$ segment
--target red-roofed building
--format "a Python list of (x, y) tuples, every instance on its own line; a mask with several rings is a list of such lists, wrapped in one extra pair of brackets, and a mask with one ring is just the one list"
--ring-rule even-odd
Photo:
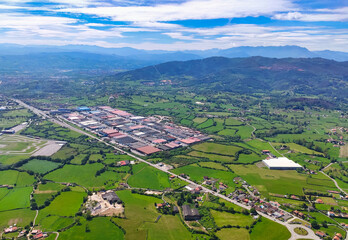
[(103, 132), (108, 135), (116, 133), (118, 133), (118, 131), (114, 129), (104, 129)]
[(156, 144), (158, 144), (166, 142), (166, 140), (164, 139), (158, 139), (151, 141)]
[(336, 234), (335, 237), (336, 235), (339, 239), (343, 239), (341, 238), (343, 237), (341, 233), (336, 233)]
[(130, 116), (133, 114), (128, 113), (128, 112), (116, 109), (113, 111), (110, 112), (119, 116), (128, 117), (126, 116)]
[(166, 204), (164, 203), (160, 203), (159, 204), (158, 203), (156, 207), (158, 208), (162, 208), (165, 207)]
[(13, 226), (10, 227), (5, 229), (4, 232), (7, 233), (15, 232), (19, 229), (15, 226), (11, 227)]
[(120, 139), (118, 138), (122, 138), (126, 136), (128, 136), (122, 133), (120, 133), (118, 134), (117, 135), (115, 134), (116, 135), (112, 138)]
[(121, 161), (118, 163), (122, 166), (124, 166), (128, 165), (126, 161)]
[(119, 133), (114, 133), (107, 135), (111, 138), (116, 137), (124, 134), (117, 132)]
[(144, 126), (142, 125), (133, 125), (135, 126), (131, 126), (130, 129), (134, 130), (144, 128)]
[(136, 150), (147, 155), (161, 151), (161, 150), (152, 146), (145, 146), (143, 147), (137, 148)]
[(105, 110), (112, 110), (112, 108), (108, 106), (101, 106), (98, 108)]
[(182, 142), (186, 144), (190, 144), (201, 141), (200, 139), (193, 137), (189, 137), (191, 138), (188, 138), (180, 140)]
[(174, 148), (180, 147), (180, 145), (173, 142), (171, 142), (164, 145), (166, 146), (173, 149)]
[(315, 234), (321, 238), (324, 238), (326, 235), (324, 232), (320, 231), (316, 231)]
[(41, 232), (39, 233), (38, 233), (32, 237), (35, 239), (39, 239), (44, 237), (43, 233)]

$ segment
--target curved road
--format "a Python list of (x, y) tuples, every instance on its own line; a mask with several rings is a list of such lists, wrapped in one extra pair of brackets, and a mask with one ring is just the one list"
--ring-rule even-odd
[[(246, 209), (250, 210), (250, 206), (247, 206), (229, 198), (219, 193), (213, 191), (188, 179), (184, 178), (169, 171), (163, 169), (156, 165), (145, 160), (114, 145), (108, 143), (93, 135), (72, 126), (66, 123), (53, 118), (47, 115), (47, 114), (40, 110), (28, 105), (21, 101), (16, 99), (12, 99), (19, 104), (27, 108), (32, 111), (36, 114), (43, 117), (52, 122), (76, 132), (86, 135), (103, 143), (107, 145), (112, 147), (122, 153), (130, 156), (155, 168), (168, 174), (173, 175), (182, 180), (190, 184), (196, 185), (201, 187), (204, 191), (221, 198), (227, 201)], [(258, 212), (258, 214), (270, 220), (280, 224), (284, 226), (288, 229), (291, 234), (290, 240), (294, 240), (300, 238), (304, 238), (304, 236), (301, 236), (295, 233), (294, 230), (295, 227), (302, 227), (306, 229), (309, 234), (305, 238), (311, 238), (314, 240), (320, 240), (320, 238), (316, 236), (312, 230), (301, 225), (295, 224), (288, 224), (290, 223), (280, 221), (272, 217), (261, 212)]]
[(341, 188), (339, 186), (335, 179), (332, 178), (323, 171), (319, 171), (329, 178), (334, 182), (336, 187), (347, 196), (348, 194)]
[(59, 236), (59, 232), (52, 232), (56, 234), (56, 236), (55, 240), (57, 240)]

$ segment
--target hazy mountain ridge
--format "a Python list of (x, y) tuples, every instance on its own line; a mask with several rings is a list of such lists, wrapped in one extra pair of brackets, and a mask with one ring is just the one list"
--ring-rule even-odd
[(178, 61), (165, 63), (157, 65), (118, 74), (114, 76), (113, 80), (120, 81), (139, 81), (144, 82), (148, 81), (158, 83), (159, 81), (169, 79), (174, 84), (185, 87), (199, 87), (216, 90), (247, 93), (248, 92), (269, 92), (273, 90), (278, 91), (287, 91), (302, 94), (311, 94), (345, 98), (348, 96), (348, 62), (340, 62), (319, 58), (288, 58), (280, 59), (259, 57), (241, 58), (212, 57), (201, 60), (195, 60), (183, 62)]
[(75, 52), (100, 54), (107, 55), (114, 55), (128, 57), (139, 60), (156, 60), (157, 63), (178, 60), (188, 60), (216, 56), (231, 57), (244, 57), (259, 56), (277, 58), (285, 58), (289, 57), (298, 58), (313, 58), (318, 57), (330, 59), (338, 61), (348, 61), (348, 52), (331, 51), (327, 50), (323, 51), (310, 51), (304, 47), (294, 46), (272, 46), (262, 47), (264, 46), (254, 47), (247, 46), (224, 49), (194, 50), (180, 51), (148, 50), (141, 50), (128, 47), (120, 48), (105, 48), (96, 46), (80, 45), (52, 46), (26, 46), (11, 44), (0, 44), (0, 55), (19, 55), (43, 53)]

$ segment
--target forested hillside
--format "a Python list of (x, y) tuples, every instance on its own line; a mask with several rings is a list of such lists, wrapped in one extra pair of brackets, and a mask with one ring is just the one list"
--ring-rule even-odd
[(144, 85), (147, 82), (153, 82), (159, 85), (161, 80), (171, 80), (173, 85), (192, 87), (209, 86), (208, 90), (220, 90), (244, 93), (279, 91), (287, 91), (291, 93), (323, 95), (328, 96), (333, 96), (341, 98), (348, 96), (348, 62), (338, 62), (319, 58), (309, 59), (299, 59), (291, 58), (279, 59), (259, 57), (243, 58), (235, 58), (214, 57), (206, 59), (181, 62), (170, 62), (131, 71), (118, 74), (112, 79), (119, 81), (141, 81)]

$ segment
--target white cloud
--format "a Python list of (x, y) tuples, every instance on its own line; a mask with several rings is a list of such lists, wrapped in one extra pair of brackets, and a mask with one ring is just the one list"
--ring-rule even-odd
[(5, 3), (8, 5), (18, 5), (27, 3), (40, 2), (43, 4), (48, 3), (52, 3), (69, 6), (74, 7), (85, 7), (91, 5), (106, 5), (106, 3), (101, 3), (100, 1), (90, 0), (45, 0), (41, 1), (33, 0), (3, 0), (0, 2)]
[(60, 26), (75, 23), (78, 21), (75, 19), (60, 17), (41, 16), (37, 16), (26, 14), (7, 13), (3, 13), (1, 14), (0, 15), (0, 28), (26, 28), (39, 27)]
[(348, 20), (348, 7), (344, 7), (346, 8), (332, 9), (317, 9), (310, 12), (304, 12), (304, 13), (296, 11), (294, 12), (283, 13), (279, 14), (275, 14), (274, 19), (281, 20), (292, 20), (309, 22), (320, 21), (344, 21)]
[(17, 6), (6, 5), (4, 4), (0, 4), (0, 10), (10, 10), (21, 9), (21, 7)]
[(165, 35), (169, 36), (174, 39), (181, 40), (199, 40), (197, 39), (196, 39), (192, 36), (191, 35), (187, 36), (189, 35), (184, 35), (180, 32), (169, 32), (167, 33), (162, 33)]
[[(46, 6), (40, 8), (53, 13), (62, 12), (71, 13), (72, 18), (55, 16), (43, 16), (20, 13), (0, 13), (0, 22), (1, 42), (24, 44), (42, 44), (54, 45), (77, 44), (96, 45), (104, 47), (131, 47), (152, 50), (156, 49), (173, 50), (224, 48), (239, 46), (257, 46), (300, 45), (315, 50), (326, 48), (333, 50), (345, 51), (348, 44), (348, 30), (325, 27), (301, 22), (320, 21), (345, 21), (348, 17), (348, 7), (337, 9), (313, 9), (308, 13), (291, 4), (291, 0), (191, 0), (179, 3), (169, 2), (150, 6), (143, 5), (146, 0), (137, 1), (133, 0), (48, 0), (44, 2), (53, 2), (59, 4), (50, 9)], [(165, 22), (177, 20), (230, 18), (248, 16), (269, 16), (281, 20), (299, 20), (295, 27), (255, 24), (229, 24), (219, 27), (186, 27), (182, 25)], [(34, 9), (20, 4), (35, 0), (7, 0), (7, 5), (0, 0), (0, 9), (16, 12), (18, 8)], [(80, 12), (106, 18), (103, 23), (93, 23), (88, 19), (79, 19)], [(107, 20), (124, 21), (125, 25), (117, 24)], [(119, 7), (111, 6), (117, 4)], [(109, 2), (105, 6), (105, 1)], [(143, 35), (142, 32), (148, 33)]]
[(40, 16), (36, 16), (25, 14), (13, 14), (9, 13), (0, 15), (0, 30), (2, 29), (1, 35), (3, 39), (8, 38), (10, 43), (15, 38), (19, 38), (29, 40), (32, 38), (39, 38), (52, 40), (53, 38), (60, 39), (64, 39), (67, 41), (72, 41), (82, 39), (88, 39), (90, 40), (110, 38), (122, 38), (122, 31), (116, 28), (111, 28), (106, 31), (94, 29), (88, 26), (74, 24), (78, 21), (75, 19), (60, 17)]
[(152, 6), (137, 6), (115, 7), (100, 7), (78, 8), (69, 8), (57, 10), (62, 12), (79, 13), (90, 14), (105, 17), (109, 17), (116, 21), (147, 22), (168, 21), (192, 19), (205, 19), (228, 18), (266, 15), (270, 15), (280, 11), (288, 11), (293, 9), (293, 6), (290, 0), (242, 0), (193, 0), (179, 4), (163, 4)]

